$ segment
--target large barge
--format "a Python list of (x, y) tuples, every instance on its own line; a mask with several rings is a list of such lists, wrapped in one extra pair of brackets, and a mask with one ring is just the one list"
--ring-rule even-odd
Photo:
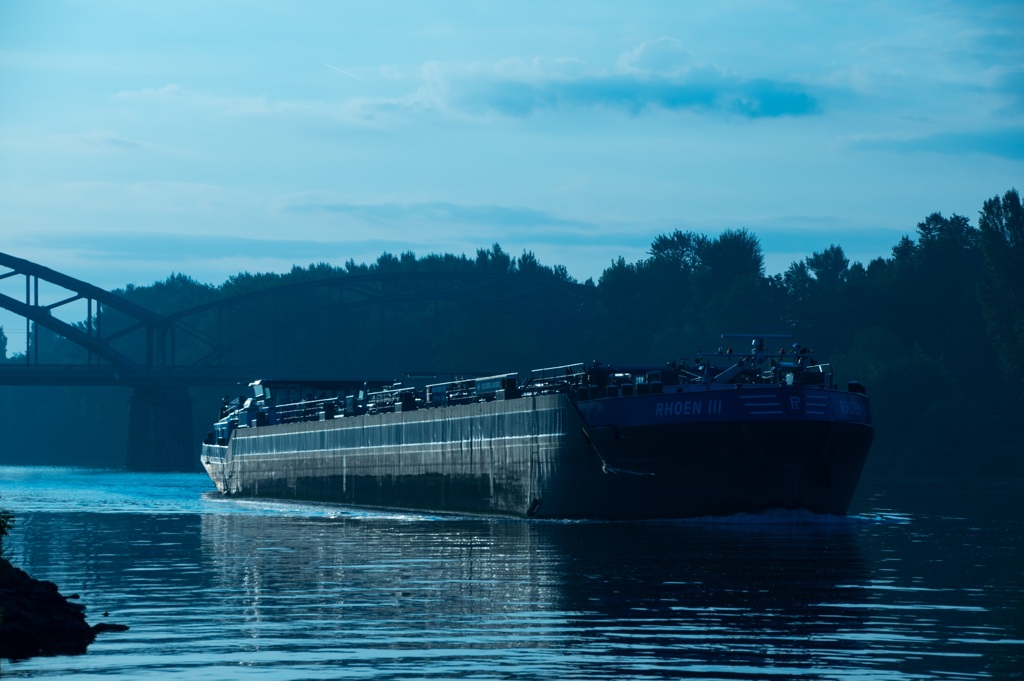
[(818, 363), (808, 351), (795, 345), (770, 354), (764, 350), (764, 337), (753, 337), (749, 354), (727, 350), (701, 355), (693, 362), (647, 365), (576, 364), (533, 371), (521, 381), (518, 374), (477, 377), (417, 387), (269, 380), (255, 381), (253, 396), (227, 403), (202, 449), (201, 462), (222, 494), (331, 502), (362, 507), (542, 518), (632, 519), (677, 518), (792, 508), (842, 516), (848, 510), (873, 438), (869, 402), (863, 385), (852, 381), (842, 390), (835, 385), (830, 365)]

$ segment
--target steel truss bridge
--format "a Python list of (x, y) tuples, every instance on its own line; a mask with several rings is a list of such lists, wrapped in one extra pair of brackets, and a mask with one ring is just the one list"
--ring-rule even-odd
[[(447, 300), (502, 305), (560, 319), (563, 324), (578, 321), (595, 294), (595, 287), (516, 276), (516, 287), (508, 286), (508, 276), (453, 272), (341, 274), (269, 287), (168, 314), (159, 314), (108, 291), (36, 263), (0, 252), (0, 281), (24, 279), (24, 298), (0, 293), (0, 307), (24, 319), (27, 344), (23, 362), (0, 363), (0, 386), (120, 386), (134, 389), (129, 417), (128, 467), (137, 470), (194, 470), (198, 445), (193, 436), (189, 387), (232, 385), (275, 373), (280, 365), (272, 357), (258, 363), (236, 361), (237, 350), (258, 341), (250, 330), (240, 334), (238, 320), (265, 320), (264, 336), (307, 322), (315, 316), (406, 301)], [(80, 348), (82, 362), (57, 364), (41, 360), (41, 328)], [(289, 309), (287, 301), (303, 290), (318, 291), (320, 304)], [(287, 368), (289, 378), (329, 378), (355, 380), (367, 377), (333, 376)], [(85, 319), (79, 322), (65, 322), (55, 315), (85, 303)], [(574, 301), (569, 305), (552, 306), (550, 293), (553, 285), (560, 287), (560, 299)], [(40, 282), (46, 284), (46, 301), (40, 297)]]

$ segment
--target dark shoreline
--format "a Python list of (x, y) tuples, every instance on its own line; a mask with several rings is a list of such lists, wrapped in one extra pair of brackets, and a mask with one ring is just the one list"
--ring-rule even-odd
[(126, 625), (102, 623), (90, 626), (85, 619), (85, 606), (75, 602), (77, 595), (67, 597), (61, 594), (54, 583), (34, 578), (5, 559), (0, 557), (0, 659), (19, 660), (37, 656), (70, 655), (84, 654), (100, 632), (128, 630)]

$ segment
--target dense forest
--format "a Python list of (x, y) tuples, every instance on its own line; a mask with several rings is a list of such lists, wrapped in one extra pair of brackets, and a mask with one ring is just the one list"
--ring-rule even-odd
[[(228, 322), (240, 342), (217, 362), (273, 367), (274, 371), (315, 368), (329, 375), (388, 375), (403, 381), (403, 372), (499, 373), (594, 359), (612, 362), (662, 362), (716, 348), (722, 332), (788, 333), (834, 365), (840, 385), (855, 378), (867, 385), (878, 430), (868, 475), (1024, 475), (1024, 433), (1020, 427), (1024, 393), (1024, 214), (1016, 189), (984, 202), (975, 228), (966, 216), (930, 214), (893, 246), (891, 255), (865, 264), (850, 261), (838, 243), (815, 251), (780, 274), (767, 275), (758, 237), (745, 229), (727, 230), (715, 237), (682, 230), (656, 237), (646, 257), (633, 263), (619, 257), (595, 281), (575, 282), (562, 266), (544, 266), (530, 251), (514, 257), (496, 244), (472, 256), (383, 254), (373, 264), (315, 264), (283, 274), (238, 274), (219, 286), (202, 284), (181, 273), (147, 287), (129, 286), (115, 293), (163, 315), (198, 308), (220, 301), (248, 299), (249, 306), (228, 319), (214, 307), (188, 321), (212, 334)], [(129, 390), (119, 389), (0, 388), (0, 426), (5, 434), (0, 463), (123, 465)], [(82, 362), (82, 349), (41, 331), (31, 339), (47, 362)], [(192, 391), (198, 443), (216, 412), (225, 388)], [(315, 284), (344, 279), (390, 287), (371, 304), (344, 299), (335, 288)], [(178, 361), (199, 360), (204, 350), (182, 341)], [(24, 356), (6, 357), (6, 340), (0, 328), (0, 355), (8, 362), (25, 362)]]

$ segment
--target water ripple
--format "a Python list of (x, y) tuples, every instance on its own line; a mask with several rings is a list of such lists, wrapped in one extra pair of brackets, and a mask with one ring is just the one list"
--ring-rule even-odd
[(125, 622), (129, 632), (102, 635), (86, 655), (4, 663), (3, 678), (59, 679), (513, 679), (1018, 679), (1024, 656), (1021, 554), (1024, 525), (1020, 519), (892, 510), (891, 499), (848, 518), (784, 512), (750, 516), (642, 523), (531, 522), (358, 511), (325, 505), (226, 500), (208, 494), (203, 477), (0, 468), (0, 494), (19, 519), (8, 549), (16, 563), (81, 595), (91, 621)]

